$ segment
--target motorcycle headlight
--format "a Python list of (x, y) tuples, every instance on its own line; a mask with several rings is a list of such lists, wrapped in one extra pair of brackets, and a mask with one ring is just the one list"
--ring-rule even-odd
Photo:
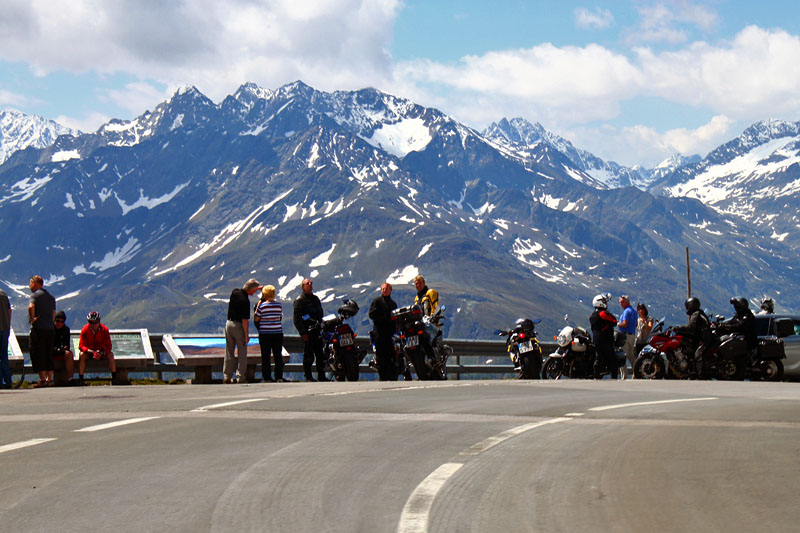
[(571, 339), (567, 336), (563, 334), (559, 334), (556, 339), (558, 345), (563, 347), (568, 345), (571, 341)]

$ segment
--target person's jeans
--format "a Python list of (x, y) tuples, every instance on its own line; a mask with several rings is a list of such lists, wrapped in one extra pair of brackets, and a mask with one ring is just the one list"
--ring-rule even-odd
[(225, 327), (226, 337), (226, 349), (223, 367), (223, 374), (226, 379), (232, 378), (237, 368), (237, 359), (234, 351), (238, 350), (238, 372), (240, 381), (246, 379), (247, 363), (247, 348), (248, 340), (244, 332), (244, 327), (241, 321), (236, 322), (228, 320)]
[(262, 370), (262, 376), (265, 381), (269, 380), (271, 376), (270, 353), (275, 363), (275, 380), (283, 379), (283, 371), (284, 365), (282, 353), (283, 337), (283, 333), (259, 333), (259, 343), (261, 352)]
[(9, 338), (10, 330), (2, 330), (0, 333), (0, 384), (5, 385), (12, 385), (12, 380), (9, 362)]

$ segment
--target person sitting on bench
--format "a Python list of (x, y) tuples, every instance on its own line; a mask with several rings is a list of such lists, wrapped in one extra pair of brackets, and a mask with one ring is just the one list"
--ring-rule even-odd
[(104, 325), (100, 323), (100, 313), (96, 311), (91, 311), (87, 316), (87, 324), (81, 329), (79, 344), (80, 355), (79, 372), (79, 383), (83, 384), (86, 360), (90, 358), (97, 360), (107, 360), (110, 371), (112, 375), (112, 385), (120, 384), (117, 379), (116, 365), (112, 350), (112, 346), (109, 329)]

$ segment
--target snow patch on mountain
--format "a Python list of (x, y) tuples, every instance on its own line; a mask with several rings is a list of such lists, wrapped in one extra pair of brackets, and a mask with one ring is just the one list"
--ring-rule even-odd
[(330, 259), (330, 256), (336, 248), (335, 242), (330, 249), (313, 258), (309, 264), (309, 268), (314, 268), (327, 265)]
[(182, 190), (190, 184), (188, 182), (176, 186), (171, 192), (156, 198), (149, 198), (144, 196), (144, 192), (141, 188), (139, 191), (140, 197), (131, 204), (127, 203), (118, 196), (116, 192), (113, 193), (122, 211), (122, 215), (124, 216), (135, 209), (142, 207), (149, 209), (153, 209), (159, 205), (169, 202)]
[(419, 271), (417, 267), (413, 265), (408, 265), (402, 269), (398, 269), (392, 272), (386, 281), (391, 284), (410, 284), (417, 275), (419, 275)]
[(364, 138), (369, 144), (401, 159), (411, 152), (416, 151), (422, 151), (431, 141), (432, 137), (429, 129), (422, 118), (412, 118), (389, 124), (384, 124), (379, 128), (375, 130), (370, 138)]

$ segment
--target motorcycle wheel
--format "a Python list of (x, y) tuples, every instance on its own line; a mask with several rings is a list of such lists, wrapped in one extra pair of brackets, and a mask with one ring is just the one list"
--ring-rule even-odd
[(559, 379), (564, 373), (564, 363), (562, 358), (548, 358), (544, 365), (542, 372), (542, 379)]
[(355, 351), (349, 350), (350, 351), (345, 351), (342, 357), (343, 373), (344, 378), (348, 381), (358, 381), (359, 377), (359, 369), (358, 360)]
[(775, 382), (782, 380), (784, 373), (784, 364), (779, 360), (766, 360), (764, 361), (759, 361), (758, 368), (761, 380)]
[(727, 380), (740, 381), (744, 379), (745, 368), (743, 360), (724, 359), (717, 362), (716, 366), (718, 379), (723, 380)]
[(665, 377), (666, 371), (663, 360), (658, 356), (644, 356), (636, 359), (634, 363), (633, 372), (634, 377), (638, 379), (662, 379)]

